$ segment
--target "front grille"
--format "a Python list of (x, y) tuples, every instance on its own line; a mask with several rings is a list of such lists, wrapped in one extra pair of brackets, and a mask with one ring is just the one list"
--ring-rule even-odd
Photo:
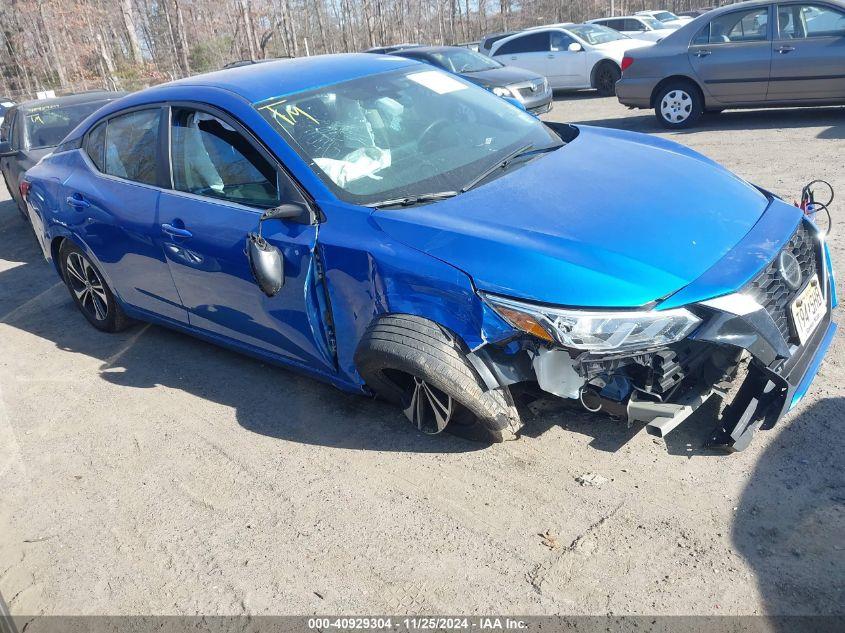
[(541, 79), (532, 83), (532, 85), (518, 88), (519, 94), (523, 97), (528, 98), (536, 96), (544, 93), (544, 83)]
[(748, 291), (767, 311), (773, 319), (784, 339), (789, 342), (798, 342), (792, 331), (788, 314), (790, 304), (803, 287), (804, 283), (814, 274), (818, 273), (818, 262), (816, 242), (806, 223), (802, 221), (796, 231), (781, 252), (788, 251), (798, 260), (802, 275), (802, 284), (798, 290), (793, 290), (788, 286), (779, 272), (778, 261), (780, 253), (749, 283)]

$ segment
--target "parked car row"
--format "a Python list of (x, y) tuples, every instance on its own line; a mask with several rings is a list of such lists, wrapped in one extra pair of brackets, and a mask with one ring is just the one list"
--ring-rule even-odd
[[(595, 89), (604, 96), (615, 94), (615, 85), (621, 75), (624, 52), (658, 42), (691, 19), (677, 16), (667, 11), (641, 11), (634, 15), (590, 20), (586, 24), (564, 23), (542, 25), (523, 30), (496, 33), (485, 36), (479, 42), (465, 43), (455, 47), (425, 47), (418, 44), (401, 44), (371, 48), (365, 52), (397, 55), (425, 61), (485, 87), (500, 96), (516, 100), (533, 113), (547, 112), (552, 106), (551, 90)], [(484, 63), (476, 53), (487, 56), (499, 65)], [(521, 75), (516, 69), (525, 71)]]

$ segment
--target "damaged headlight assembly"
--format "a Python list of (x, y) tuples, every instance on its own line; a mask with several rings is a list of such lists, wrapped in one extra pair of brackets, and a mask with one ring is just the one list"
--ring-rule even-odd
[(680, 308), (661, 311), (651, 310), (588, 310), (555, 308), (484, 294), (483, 299), (507, 322), (514, 327), (547, 342), (568, 348), (601, 354), (629, 351), (643, 351), (666, 346), (684, 339), (696, 329), (701, 319), (686, 309)]

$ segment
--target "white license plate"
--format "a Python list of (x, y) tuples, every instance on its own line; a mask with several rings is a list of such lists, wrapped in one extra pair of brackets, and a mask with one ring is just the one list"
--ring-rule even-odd
[(802, 346), (823, 319), (826, 312), (826, 304), (817, 275), (814, 275), (806, 286), (792, 303), (790, 307), (793, 322)]

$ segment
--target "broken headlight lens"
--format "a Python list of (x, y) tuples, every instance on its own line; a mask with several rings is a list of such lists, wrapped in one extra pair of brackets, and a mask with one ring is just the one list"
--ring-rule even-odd
[(562, 309), (536, 305), (484, 294), (485, 301), (512, 326), (537, 336), (536, 327), (526, 328), (525, 323), (539, 324), (548, 336), (539, 336), (546, 340), (552, 339), (564, 347), (600, 353), (605, 353), (629, 350), (642, 350), (662, 347), (685, 338), (697, 327), (701, 320), (684, 308), (665, 310), (631, 311), (627, 310), (605, 311)]

